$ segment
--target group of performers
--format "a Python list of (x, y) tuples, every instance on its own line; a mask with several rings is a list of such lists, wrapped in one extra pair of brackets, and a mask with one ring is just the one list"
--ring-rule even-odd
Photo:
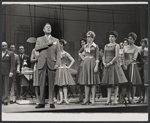
[[(126, 103), (126, 101), (131, 104), (135, 104), (135, 94), (137, 89), (139, 97), (139, 103), (144, 102), (148, 103), (147, 99), (148, 95), (147, 89), (148, 85), (148, 38), (141, 39), (141, 47), (136, 46), (135, 43), (137, 38), (136, 34), (132, 32), (128, 34), (128, 38), (119, 44), (115, 43), (119, 34), (115, 31), (109, 31), (109, 43), (104, 46), (104, 52), (99, 50), (99, 46), (95, 43), (95, 39), (96, 35), (93, 31), (88, 31), (86, 35), (87, 38), (81, 40), (81, 47), (78, 52), (80, 64), (75, 79), (73, 79), (72, 74), (75, 70), (71, 69), (71, 68), (75, 61), (73, 57), (69, 53), (64, 50), (64, 47), (67, 42), (63, 39), (58, 40), (51, 35), (51, 25), (48, 23), (46, 23), (43, 28), (45, 35), (41, 37), (37, 38), (35, 47), (32, 51), (31, 57), (31, 61), (34, 65), (33, 85), (35, 86), (35, 91), (36, 97), (38, 102), (36, 108), (45, 108), (45, 93), (46, 81), (48, 82), (49, 94), (49, 100), (50, 108), (55, 108), (55, 103), (54, 96), (57, 90), (54, 90), (54, 86), (58, 86), (59, 90), (59, 99), (57, 99), (56, 104), (59, 105), (65, 103), (68, 105), (70, 104), (68, 98), (67, 99), (68, 86), (79, 84), (80, 86), (80, 93), (79, 102), (83, 105), (88, 105), (90, 104), (94, 106), (96, 102), (95, 100), (96, 94), (96, 89), (97, 85), (103, 85), (107, 86), (107, 100), (106, 105), (122, 103)], [(112, 103), (112, 92), (114, 92), (114, 103)], [(138, 61), (139, 55), (142, 61)], [(141, 62), (143, 66), (138, 66)], [(46, 76), (48, 76), (48, 80), (46, 80)], [(39, 96), (38, 90), (40, 92)], [(127, 101), (125, 97), (128, 99)]]
[[(141, 67), (148, 65), (148, 40), (147, 38), (143, 39), (144, 47), (143, 45), (140, 54), (139, 50), (140, 48), (134, 44), (137, 38), (136, 34), (132, 32), (128, 34), (128, 38), (124, 40), (122, 48), (119, 44), (115, 43), (118, 36), (118, 33), (115, 31), (111, 31), (109, 34), (109, 42), (111, 43), (105, 45), (103, 54), (102, 58), (102, 63), (103, 69), (101, 73), (99, 69), (100, 56), (99, 47), (94, 41), (96, 34), (92, 31), (88, 31), (86, 35), (88, 37), (80, 41), (82, 46), (78, 53), (79, 57), (80, 64), (77, 73), (75, 81), (72, 77), (70, 71), (71, 67), (75, 61), (72, 57), (68, 52), (64, 51), (64, 47), (67, 42), (63, 39), (58, 40), (51, 36), (51, 26), (47, 23), (44, 27), (45, 36), (41, 37), (37, 39), (35, 48), (40, 54), (38, 59), (37, 64), (39, 64), (40, 68), (38, 68), (39, 74), (38, 72), (40, 87), (40, 101), (36, 108), (43, 108), (45, 105), (43, 93), (45, 86), (45, 79), (43, 79), (43, 75), (47, 73), (41, 74), (40, 71), (43, 71), (43, 66), (40, 65), (40, 61), (42, 64), (47, 63), (44, 67), (48, 68), (49, 86), (49, 99), (51, 98), (50, 107), (55, 108), (53, 100), (54, 99), (50, 96), (54, 97), (52, 93), (53, 88), (50, 86), (53, 80), (54, 85), (58, 85), (59, 89), (59, 99), (56, 103), (60, 105), (64, 103), (69, 104), (67, 97), (67, 91), (68, 93), (67, 87), (72, 85), (79, 84), (80, 86), (80, 95), (79, 102), (83, 105), (90, 104), (95, 105), (96, 89), (96, 85), (107, 85), (107, 100), (106, 105), (112, 104), (111, 94), (112, 96), (112, 90), (114, 90), (114, 105), (117, 105), (119, 103), (126, 103), (125, 96), (128, 98), (128, 103), (135, 104), (135, 93), (137, 88), (140, 98), (138, 102), (144, 101), (147, 102), (145, 95), (145, 91), (146, 86), (143, 84), (148, 84), (148, 80), (146, 74), (148, 74), (148, 68), (146, 73), (143, 82), (141, 78), (144, 76), (141, 76), (139, 68), (137, 64), (139, 63), (137, 60), (138, 55), (142, 56), (144, 65)], [(51, 72), (55, 72), (55, 78)], [(67, 61), (71, 61), (69, 65)], [(117, 98), (119, 91), (119, 99)], [(90, 96), (92, 96), (92, 100), (90, 100)], [(102, 75), (100, 80), (100, 73)], [(48, 47), (46, 50), (45, 46)], [(141, 53), (143, 52), (147, 52), (147, 53)], [(49, 65), (53, 63), (53, 65)], [(147, 50), (144, 49), (147, 48)]]

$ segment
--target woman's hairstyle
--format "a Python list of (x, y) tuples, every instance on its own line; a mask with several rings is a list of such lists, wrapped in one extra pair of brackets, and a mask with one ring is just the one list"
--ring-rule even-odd
[(111, 31), (110, 30), (109, 35), (113, 35), (117, 38), (118, 37), (118, 33), (115, 31)]
[(124, 38), (123, 41), (128, 41), (128, 38)]
[(94, 39), (96, 36), (94, 32), (92, 31), (88, 31), (86, 35), (90, 35), (90, 37)]
[(60, 39), (59, 41), (62, 45), (63, 43), (63, 46), (68, 43), (63, 39)]
[(134, 32), (130, 32), (128, 35), (129, 38), (131, 36), (135, 41), (137, 38), (137, 36)]
[(142, 39), (140, 43), (145, 43), (148, 47), (148, 38), (143, 38), (145, 39)]

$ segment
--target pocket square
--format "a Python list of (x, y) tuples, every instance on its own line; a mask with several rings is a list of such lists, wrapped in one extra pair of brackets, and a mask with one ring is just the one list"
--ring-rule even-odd
[(8, 53), (6, 56), (10, 57), (9, 56)]

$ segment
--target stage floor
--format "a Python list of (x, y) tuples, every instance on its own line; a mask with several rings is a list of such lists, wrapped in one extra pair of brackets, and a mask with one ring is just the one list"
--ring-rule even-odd
[[(43, 112), (62, 112), (64, 113), (73, 112), (71, 113), (76, 112), (80, 113), (87, 112), (85, 113), (97, 112), (95, 113), (102, 112), (106, 112), (110, 113), (111, 112), (122, 113), (126, 112), (131, 113), (148, 113), (148, 104), (129, 104), (127, 108), (124, 104), (113, 105), (113, 102), (112, 105), (105, 105), (107, 98), (96, 98), (96, 104), (94, 106), (90, 105), (82, 105), (78, 103), (77, 104), (78, 98), (74, 97), (75, 98), (70, 98), (70, 105), (66, 105), (66, 104), (59, 105), (55, 104), (55, 109), (51, 109), (47, 103), (45, 106), (45, 108), (35, 109), (36, 105), (37, 104), (15, 104), (10, 104), (6, 106), (2, 104), (2, 112), (5, 113), (29, 113), (34, 112), (38, 113)], [(138, 100), (136, 97), (136, 101)]]

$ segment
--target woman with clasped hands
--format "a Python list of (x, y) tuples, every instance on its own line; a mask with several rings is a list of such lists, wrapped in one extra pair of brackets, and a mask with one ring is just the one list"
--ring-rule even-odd
[(127, 80), (121, 67), (118, 62), (119, 54), (119, 48), (120, 50), (119, 44), (118, 44), (115, 42), (118, 36), (118, 33), (115, 31), (110, 31), (109, 34), (109, 39), (110, 43), (105, 45), (104, 50), (103, 60), (104, 68), (102, 79), (102, 82), (100, 83), (107, 85), (107, 100), (106, 105), (110, 105), (112, 101), (111, 100), (111, 93), (113, 88), (114, 90), (114, 104), (115, 106), (118, 102), (117, 103), (118, 88), (119, 84), (122, 83), (127, 82)]

